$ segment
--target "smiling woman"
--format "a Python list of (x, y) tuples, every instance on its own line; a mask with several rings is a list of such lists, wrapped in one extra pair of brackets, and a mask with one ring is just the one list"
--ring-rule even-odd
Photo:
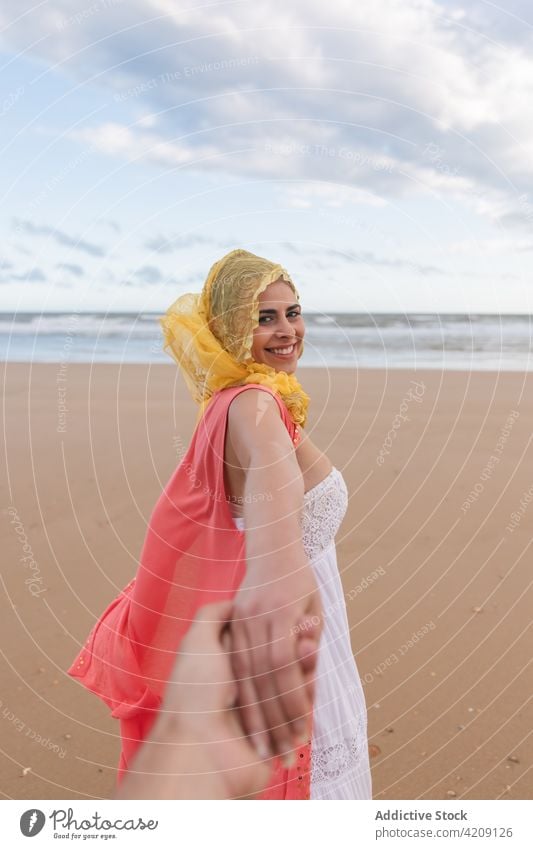
[[(294, 375), (305, 332), (298, 293), (287, 271), (281, 266), (243, 250), (232, 251), (212, 267), (200, 295), (185, 294), (174, 303), (162, 321), (167, 348), (177, 360), (200, 410), (192, 442), (153, 511), (136, 578), (105, 612), (70, 671), (104, 699), (121, 721), (122, 745), (121, 776), (150, 728), (159, 708), (174, 657), (199, 608), (211, 602), (232, 598), (231, 661), (238, 692), (237, 703), (242, 732), (254, 745), (261, 758), (272, 758), (271, 778), (263, 799), (350, 799), (371, 797), (364, 698), (351, 647), (342, 587), (336, 561), (334, 539), (346, 511), (348, 493), (340, 471), (302, 433), (309, 399)], [(238, 518), (230, 508), (230, 500), (240, 491), (245, 514)], [(301, 650), (309, 637), (321, 643), (310, 661)]]
[[(299, 295), (289, 274), (282, 266), (243, 250), (234, 250), (213, 265), (200, 294), (184, 294), (173, 303), (161, 321), (165, 337), (165, 349), (178, 362), (193, 398), (199, 403), (198, 422), (214, 392), (227, 387), (255, 383), (271, 387), (281, 396), (294, 422), (301, 426), (305, 424), (309, 399), (294, 375), (296, 360), (303, 352), (303, 319), (296, 318), (297, 328), (290, 329), (290, 336), (286, 338), (284, 321), (281, 333), (275, 334), (270, 326), (270, 320), (283, 321), (278, 311), (286, 313), (288, 307), (299, 301)], [(273, 362), (274, 355), (261, 349), (274, 346), (278, 338), (285, 341), (300, 337), (297, 355), (289, 367), (280, 368), (280, 361)], [(265, 310), (267, 314), (260, 317), (260, 309)], [(282, 292), (282, 300), (278, 303), (278, 293)]]

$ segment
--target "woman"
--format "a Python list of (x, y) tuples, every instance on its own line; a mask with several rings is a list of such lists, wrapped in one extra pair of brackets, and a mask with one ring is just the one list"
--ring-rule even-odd
[[(166, 487), (152, 514), (136, 578), (104, 613), (69, 672), (104, 699), (121, 723), (122, 744), (120, 777), (155, 720), (175, 654), (199, 607), (232, 597), (232, 654), (242, 725), (262, 756), (275, 755), (271, 781), (262, 798), (305, 799), (371, 798), (364, 697), (350, 647), (348, 623), (333, 541), (347, 508), (347, 490), (341, 474), (299, 429), (305, 425), (309, 399), (294, 376), (305, 333), (296, 287), (284, 268), (246, 251), (235, 250), (213, 265), (200, 295), (183, 295), (173, 304), (162, 321), (167, 350), (176, 358), (200, 410), (190, 447)], [(320, 640), (315, 680), (299, 666), (298, 642), (314, 631)], [(312, 729), (306, 723), (312, 709)]]

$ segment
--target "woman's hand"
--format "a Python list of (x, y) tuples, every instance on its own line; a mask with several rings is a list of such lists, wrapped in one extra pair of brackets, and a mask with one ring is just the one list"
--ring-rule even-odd
[(309, 740), (314, 690), (314, 677), (318, 655), (317, 647), (322, 627), (322, 613), (319, 592), (310, 565), (306, 565), (277, 577), (260, 569), (250, 568), (234, 600), (231, 625), (233, 670), (238, 683), (238, 706), (243, 727), (253, 740), (261, 756), (281, 754), (285, 767), (294, 765), (294, 748)]

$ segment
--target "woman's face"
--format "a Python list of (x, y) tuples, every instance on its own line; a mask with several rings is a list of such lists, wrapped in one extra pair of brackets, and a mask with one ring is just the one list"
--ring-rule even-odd
[(269, 285), (259, 296), (259, 325), (254, 329), (251, 353), (254, 360), (290, 374), (296, 370), (297, 362), (302, 350), (302, 341), (305, 334), (305, 327), (300, 305), (296, 301), (296, 296), (288, 283), (281, 279)]

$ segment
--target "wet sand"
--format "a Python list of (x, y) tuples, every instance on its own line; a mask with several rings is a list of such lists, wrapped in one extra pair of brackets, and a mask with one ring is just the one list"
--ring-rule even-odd
[[(532, 374), (322, 369), (300, 369), (297, 375), (311, 398), (308, 427), (314, 441), (344, 474), (350, 495), (349, 508), (336, 540), (354, 649), (367, 700), (375, 799), (532, 799), (531, 546), (533, 525)], [(192, 434), (197, 411), (176, 368), (170, 366), (9, 364), (5, 366), (4, 430), (6, 470), (2, 482), (2, 580), (0, 730), (2, 757), (0, 789), (5, 799), (106, 798), (112, 793), (119, 750), (118, 727), (104, 705), (65, 673), (100, 612), (134, 575), (150, 512)]]

